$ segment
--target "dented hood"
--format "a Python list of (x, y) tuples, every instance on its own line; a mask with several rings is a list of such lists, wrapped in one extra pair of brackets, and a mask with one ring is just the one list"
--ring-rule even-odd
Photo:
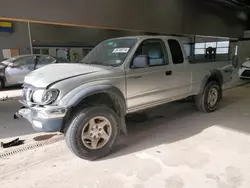
[(72, 63), (63, 63), (59, 64), (53, 64), (45, 66), (34, 71), (27, 75), (24, 80), (25, 84), (29, 84), (34, 86), (37, 87), (46, 87), (49, 85), (59, 81), (74, 77), (97, 72), (109, 69), (111, 69), (111, 67), (99, 66), (88, 65), (84, 64)]

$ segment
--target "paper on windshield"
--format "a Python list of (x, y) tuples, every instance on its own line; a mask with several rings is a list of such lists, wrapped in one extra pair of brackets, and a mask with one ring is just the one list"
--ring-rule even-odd
[(115, 48), (112, 53), (127, 53), (129, 50), (129, 48)]

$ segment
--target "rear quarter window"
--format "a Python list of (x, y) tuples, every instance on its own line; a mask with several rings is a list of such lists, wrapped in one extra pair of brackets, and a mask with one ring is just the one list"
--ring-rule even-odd
[(169, 39), (168, 42), (170, 48), (171, 56), (172, 54), (172, 59), (174, 64), (180, 64), (184, 62), (184, 59), (182, 50), (180, 45), (178, 41), (173, 39)]

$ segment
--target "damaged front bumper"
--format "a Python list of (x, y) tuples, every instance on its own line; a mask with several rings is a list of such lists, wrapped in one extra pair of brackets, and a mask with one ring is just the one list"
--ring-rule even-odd
[(50, 107), (23, 107), (18, 110), (15, 114), (16, 117), (20, 117), (24, 118), (30, 122), (35, 130), (41, 132), (54, 132), (61, 131), (63, 126), (64, 118), (66, 116), (67, 110), (66, 108), (55, 107), (48, 106)]

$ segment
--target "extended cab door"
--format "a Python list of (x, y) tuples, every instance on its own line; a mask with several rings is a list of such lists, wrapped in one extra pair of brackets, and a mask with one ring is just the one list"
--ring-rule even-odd
[[(169, 100), (173, 97), (171, 93), (172, 82), (174, 81), (174, 77), (172, 75), (172, 67), (169, 63), (168, 51), (166, 47), (164, 42), (160, 39), (148, 39), (143, 41), (142, 41), (136, 50), (130, 63), (130, 67), (126, 71), (127, 105), (130, 112), (135, 111), (149, 107), (158, 104), (163, 103)], [(133, 68), (133, 59), (140, 55), (144, 55), (148, 56), (149, 60), (149, 67), (141, 68)]]
[(178, 40), (174, 39), (169, 39), (166, 41), (169, 46), (171, 56), (170, 61), (171, 66), (172, 64), (172, 77), (173, 79), (171, 87), (173, 92), (173, 100), (180, 99), (189, 96), (191, 92), (191, 70), (189, 64), (188, 58), (184, 52), (184, 48), (183, 47)]

